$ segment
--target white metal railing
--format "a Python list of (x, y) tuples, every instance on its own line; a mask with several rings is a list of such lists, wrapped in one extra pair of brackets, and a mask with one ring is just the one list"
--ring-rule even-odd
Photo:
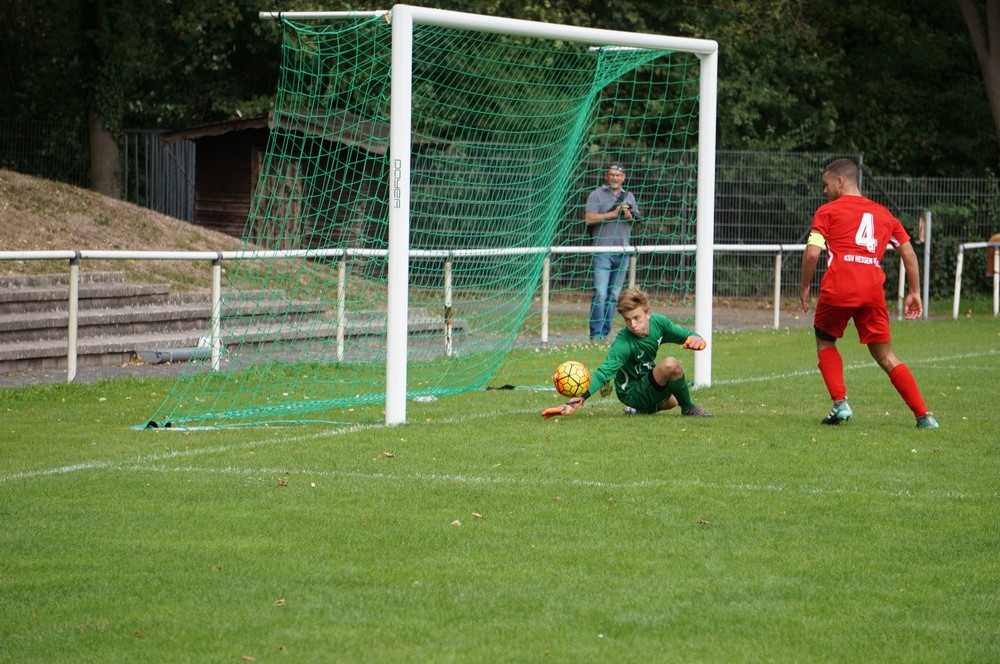
[[(208, 341), (211, 351), (212, 370), (218, 370), (223, 349), (220, 309), (221, 295), (221, 266), (223, 261), (301, 258), (337, 258), (336, 349), (337, 360), (342, 360), (345, 352), (347, 259), (353, 257), (387, 257), (388, 249), (337, 248), (332, 249), (198, 252), (186, 251), (66, 250), (62, 251), (0, 251), (0, 260), (69, 260), (70, 266), (67, 366), (67, 381), (72, 382), (76, 375), (79, 275), (79, 267), (82, 260), (180, 260), (212, 262), (211, 283), (211, 308)], [(444, 262), (444, 330), (446, 354), (452, 355), (451, 307), (453, 299), (451, 270), (455, 259), (488, 256), (545, 254), (542, 270), (540, 328), (540, 340), (543, 348), (548, 345), (551, 289), (551, 255), (614, 253), (632, 254), (627, 282), (631, 288), (636, 285), (636, 265), (638, 256), (652, 254), (695, 253), (696, 244), (613, 247), (578, 246), (448, 250), (409, 250), (410, 258), (438, 258)], [(804, 251), (806, 244), (768, 244), (754, 245), (721, 244), (713, 246), (716, 253), (734, 252), (774, 254), (773, 289), (773, 328), (780, 329), (780, 320), (783, 258), (786, 253)], [(899, 317), (902, 318), (905, 284), (903, 271), (900, 265), (899, 292)], [(977, 248), (987, 243), (973, 243), (965, 247)], [(959, 281), (956, 277), (956, 312)], [(961, 270), (961, 249), (958, 263)]]
[(993, 249), (993, 264), (992, 268), (993, 286), (993, 316), (997, 317), (1000, 312), (1000, 243), (982, 242), (970, 242), (959, 245), (956, 262), (955, 280), (953, 306), (953, 320), (958, 318), (959, 312), (964, 255), (967, 249), (984, 249), (989, 247)]

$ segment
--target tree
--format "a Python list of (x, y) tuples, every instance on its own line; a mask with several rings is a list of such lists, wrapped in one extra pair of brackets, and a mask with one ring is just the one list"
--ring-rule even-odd
[(691, 2), (683, 15), (673, 17), (672, 23), (661, 23), (655, 13), (649, 17), (657, 31), (713, 39), (719, 43), (719, 148), (731, 150), (827, 150), (833, 144), (838, 111), (830, 93), (831, 81), (828, 72), (836, 67), (841, 54), (820, 48), (820, 31), (809, 22), (812, 3), (803, 0), (717, 0), (710, 2)]
[(866, 162), (880, 174), (959, 176), (978, 176), (997, 166), (998, 150), (982, 83), (962, 20), (954, 5), (936, 0), (880, 0), (864, 4), (848, 3), (817, 7), (811, 18), (824, 27), (822, 48), (843, 53), (838, 67), (830, 72), (833, 83), (831, 91), (838, 107), (839, 119), (837, 150), (864, 153)]
[(863, 3), (818, 3), (807, 0), (695, 0), (686, 3), (685, 21), (671, 24), (649, 23), (655, 30), (712, 38), (720, 43), (719, 124), (719, 149), (822, 151), (864, 154), (866, 162), (882, 174), (949, 176), (977, 176), (997, 167), (1000, 155), (981, 81), (963, 23), (954, 5), (936, 0), (873, 0)]
[[(864, 3), (819, 3), (809, 0), (622, 0), (611, 7), (595, 0), (443, 0), (436, 5), (454, 10), (593, 27), (714, 39), (720, 43), (718, 146), (723, 150), (826, 151), (864, 153), (866, 161), (883, 174), (973, 176), (998, 167), (1000, 148), (1000, 0), (956, 0), (957, 5), (936, 0), (870, 0)], [(1, 0), (0, 5), (0, 117), (68, 122), (78, 128), (93, 122), (95, 140), (103, 139), (107, 155), (113, 155), (124, 127), (173, 129), (267, 110), (277, 85), (281, 34), (278, 22), (258, 19), (261, 10), (371, 9), (370, 3), (347, 0), (253, 0)]]
[(91, 188), (104, 195), (120, 199), (121, 191), (118, 138), (121, 134), (121, 107), (119, 91), (125, 86), (123, 60), (120, 52), (121, 41), (113, 36), (109, 27), (109, 18), (105, 0), (95, 0), (88, 32), (94, 66), (90, 71), (92, 75), (89, 81), (90, 96), (87, 117), (90, 146)]
[(273, 21), (259, 21), (258, 12), (265, 9), (284, 9), (288, 2), (261, 0), (119, 0), (4, 0), (0, 5), (0, 117), (57, 122), (66, 126), (64, 142), (82, 126), (89, 127), (92, 187), (108, 195), (118, 195), (119, 144), (125, 127), (170, 129), (233, 116), (239, 107), (245, 114), (267, 109), (276, 86), (280, 33)]
[(970, 38), (980, 66), (993, 120), (994, 127), (998, 142), (1000, 142), (1000, 0), (986, 0), (986, 30), (984, 28), (980, 13), (973, 0), (957, 0), (962, 15), (968, 30)]

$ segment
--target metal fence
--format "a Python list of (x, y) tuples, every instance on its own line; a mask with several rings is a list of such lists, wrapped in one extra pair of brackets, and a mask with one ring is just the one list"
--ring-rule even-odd
[(830, 162), (843, 156), (862, 166), (861, 188), (865, 195), (887, 206), (913, 232), (926, 211), (934, 213), (936, 229), (939, 233), (965, 241), (983, 239), (997, 230), (1000, 189), (996, 178), (939, 178), (875, 177), (865, 166), (863, 155), (827, 153), (784, 153), (720, 151), (717, 155), (716, 199), (716, 241), (724, 243), (805, 242), (813, 212), (827, 200), (822, 192), (821, 170)]
[(123, 143), (122, 195), (125, 200), (167, 215), (189, 222), (194, 222), (196, 144), (192, 141), (179, 141), (167, 144), (160, 141), (161, 132), (153, 130), (130, 130), (125, 132)]

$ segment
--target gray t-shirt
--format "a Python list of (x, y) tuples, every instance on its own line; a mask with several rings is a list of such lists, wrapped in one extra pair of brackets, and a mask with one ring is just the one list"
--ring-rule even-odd
[[(591, 230), (594, 240), (594, 246), (628, 246), (630, 242), (631, 221), (621, 218), (617, 220), (609, 220), (587, 227)], [(603, 186), (591, 192), (589, 196), (585, 207), (586, 211), (601, 214), (609, 212), (620, 204), (630, 205), (634, 219), (639, 214), (636, 200), (631, 192), (627, 192), (621, 201), (617, 201), (617, 196), (611, 193), (609, 187)]]

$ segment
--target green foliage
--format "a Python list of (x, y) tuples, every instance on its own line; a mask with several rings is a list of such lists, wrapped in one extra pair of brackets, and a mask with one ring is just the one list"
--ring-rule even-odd
[[(953, 300), (957, 260), (958, 246), (967, 241), (955, 237), (943, 236), (936, 236), (933, 241), (931, 253), (931, 277), (929, 286), (931, 298)], [(986, 250), (964, 251), (962, 281), (962, 297), (991, 294), (993, 289), (992, 277), (986, 277)], [(916, 251), (921, 252), (922, 248), (918, 247)]]
[(888, 2), (821, 7), (813, 16), (817, 26), (825, 26), (824, 46), (844, 53), (838, 68), (833, 71), (834, 93), (840, 116), (836, 148), (861, 152), (882, 172), (912, 174), (979, 175), (997, 165), (997, 137), (993, 127), (981, 74), (973, 56), (965, 26), (954, 3), (934, 0), (904, 3)]
[(654, 7), (648, 7), (647, 24), (652, 31), (712, 38), (720, 43), (719, 149), (822, 151), (860, 153), (883, 174), (979, 176), (998, 165), (997, 140), (982, 79), (964, 24), (954, 3), (929, 0), (902, 3), (891, 0), (850, 4), (818, 4), (801, 0), (769, 0), (765, 2), (728, 0), (710, 3), (684, 3), (680, 20), (676, 14), (658, 21)]
[[(998, 167), (998, 144), (982, 78), (965, 26), (954, 2), (881, 0), (843, 5), (790, 0), (661, 3), (643, 0), (616, 3), (613, 9), (599, 2), (484, 0), (454, 0), (437, 4), (440, 8), (581, 26), (709, 38), (720, 42), (719, 148), (729, 150), (860, 152), (880, 174), (979, 176)], [(91, 10), (104, 5), (60, 0), (9, 0), (0, 5), (0, 69), (0, 117), (83, 121), (92, 104), (112, 127), (175, 128), (267, 110), (276, 87), (281, 33), (276, 21), (258, 19), (261, 10), (373, 9), (368, 5), (287, 0), (188, 0), (107, 2), (106, 20), (98, 27)]]
[(828, 73), (836, 70), (842, 55), (819, 48), (819, 35), (803, 2), (775, 2), (755, 3), (734, 0), (713, 4), (709, 9), (694, 8), (681, 28), (697, 36), (717, 40), (720, 45), (720, 72), (719, 95), (720, 120), (719, 149), (788, 151), (803, 150), (826, 150), (832, 146), (838, 111), (831, 94), (833, 81)]
[(259, 11), (284, 9), (290, 3), (259, 0), (224, 0), (208, 3), (197, 0), (130, 0), (120, 3), (79, 3), (68, 0), (49, 0), (42, 2), (10, 1), (0, 6), (0, 29), (5, 47), (0, 54), (7, 75), (0, 81), (0, 116), (41, 119), (85, 118), (88, 108), (94, 108), (116, 134), (123, 127), (177, 127), (231, 116), (242, 106), (244, 115), (268, 108), (260, 99), (273, 96), (278, 67), (279, 32), (273, 21), (261, 21)]
[(623, 2), (616, 4), (613, 11), (608, 11), (606, 4), (594, 2), (582, 3), (569, 0), (446, 0), (434, 4), (439, 8), (448, 10), (569, 25), (643, 32), (643, 12), (636, 10), (636, 4), (631, 2)]
[(153, 10), (157, 23), (148, 27), (153, 39), (153, 46), (143, 69), (143, 80), (129, 106), (129, 118), (132, 126), (176, 127), (235, 116), (238, 109), (245, 117), (267, 108), (262, 99), (273, 95), (277, 78), (279, 32), (273, 21), (262, 21), (258, 15), (261, 10), (280, 10), (285, 3), (260, 0), (223, 0), (209, 4), (195, 0), (182, 0)]
[(87, 88), (83, 85), (85, 64), (83, 58), (84, 35), (80, 21), (79, 3), (72, 0), (8, 0), (0, 4), (0, 69), (5, 73), (0, 78), (0, 116), (41, 120), (83, 123)]
[[(168, 381), (127, 379), (86, 385), (49, 385), (0, 391), (0, 545), (5, 606), (0, 618), (0, 658), (12, 661), (349, 661), (353, 662), (534, 661), (873, 662), (996, 661), (1000, 656), (995, 595), (999, 465), (993, 434), (1000, 426), (992, 377), (1000, 367), (995, 321), (977, 319), (894, 324), (894, 339), (943, 427), (922, 432), (862, 346), (842, 345), (855, 418), (836, 428), (818, 424), (830, 403), (815, 367), (815, 349), (810, 331), (716, 334), (716, 385), (693, 395), (716, 416), (691, 422), (675, 413), (625, 418), (613, 398), (593, 398), (572, 417), (542, 420), (539, 411), (562, 400), (550, 390), (478, 391), (409, 407), (409, 425), (340, 428), (315, 425), (248, 431), (174, 432), (129, 429), (163, 396)], [(535, 354), (539, 376), (547, 376), (565, 351)]]

